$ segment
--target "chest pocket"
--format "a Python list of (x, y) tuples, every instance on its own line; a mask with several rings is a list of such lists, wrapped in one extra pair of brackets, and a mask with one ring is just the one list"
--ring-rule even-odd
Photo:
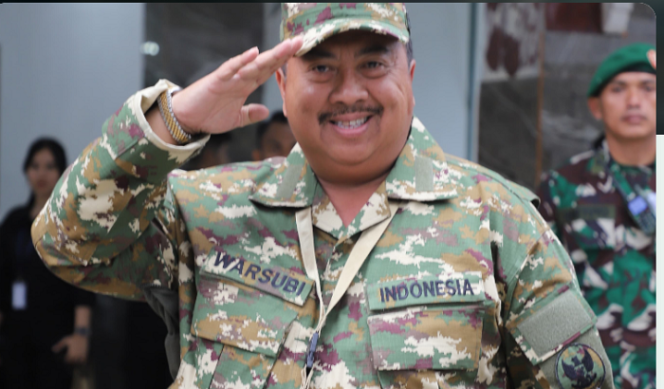
[(572, 236), (572, 245), (577, 247), (570, 247), (570, 252), (577, 248), (587, 251), (607, 249), (611, 250), (615, 247), (616, 241), (615, 221), (616, 211), (614, 204), (578, 204), (575, 208), (561, 209), (560, 212), (561, 224), (565, 226), (566, 232)]
[[(224, 253), (212, 251), (202, 267), (192, 321), (191, 333), (203, 341), (204, 347), (198, 346), (196, 375), (200, 378), (197, 386), (202, 388), (231, 386), (259, 388), (264, 386), (284, 342), (285, 336), (312, 289), (313, 282), (300, 274), (280, 267), (231, 257)], [(219, 357), (209, 359), (209, 349)]]
[[(605, 265), (613, 261), (617, 241), (624, 241), (623, 236), (617, 236), (617, 231), (615, 227), (616, 207), (612, 204), (588, 204), (580, 203), (574, 208), (561, 209), (560, 214), (561, 222), (565, 229), (565, 244), (572, 260), (582, 289), (587, 292), (594, 289), (599, 290), (607, 290), (612, 283), (612, 272), (607, 272), (603, 269)], [(594, 301), (602, 296), (596, 293), (586, 297)]]
[(448, 387), (444, 380), (445, 373), (450, 373), (462, 383), (474, 382), (478, 369), (484, 318), (486, 314), (483, 283), (480, 272), (464, 272), (378, 283), (368, 287), (369, 308), (373, 311), (391, 310), (386, 313), (376, 314), (368, 318), (371, 340), (373, 363), (383, 388), (418, 387)]

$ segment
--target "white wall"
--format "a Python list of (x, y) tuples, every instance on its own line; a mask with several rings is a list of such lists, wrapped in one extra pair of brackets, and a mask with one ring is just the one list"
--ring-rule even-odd
[[(278, 3), (264, 3), (264, 18), (263, 41), (263, 46), (259, 48), (261, 52), (272, 48), (280, 42), (280, 34), (281, 10)], [(263, 104), (267, 106), (270, 112), (282, 109), (282, 100), (274, 74), (263, 86)]]
[[(476, 158), (469, 151), (468, 117), (470, 18), (470, 3), (446, 3), (442, 4), (424, 3), (408, 3), (407, 7), (410, 17), (416, 67), (413, 89), (416, 101), (415, 114), (425, 125), (445, 152), (465, 158)], [(273, 14), (274, 4), (265, 4), (264, 11), (264, 49), (271, 48), (279, 42), (279, 29), (281, 12), (278, 8)], [(281, 109), (282, 102), (276, 82), (273, 77), (265, 85), (263, 93), (263, 102), (270, 110)]]
[(4, 218), (9, 209), (26, 201), (29, 193), (21, 168), (30, 143), (39, 136), (51, 135), (62, 142), (66, 150), (69, 164), (93, 140), (100, 135), (103, 122), (133, 93), (142, 87), (143, 71), (142, 55), (139, 50), (144, 34), (144, 4), (1, 4), (0, 9), (0, 218)]
[(415, 113), (439, 144), (445, 153), (467, 158), (468, 118), (469, 40), (470, 3), (407, 3), (407, 7), (410, 17), (416, 68), (413, 88), (416, 102)]

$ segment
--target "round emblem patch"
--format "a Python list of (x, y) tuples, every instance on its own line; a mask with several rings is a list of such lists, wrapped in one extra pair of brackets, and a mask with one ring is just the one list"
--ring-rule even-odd
[(605, 368), (604, 363), (596, 351), (586, 345), (578, 343), (568, 345), (559, 355), (556, 362), (556, 368), (555, 373), (560, 386), (567, 389), (595, 389), (601, 386), (605, 377)]

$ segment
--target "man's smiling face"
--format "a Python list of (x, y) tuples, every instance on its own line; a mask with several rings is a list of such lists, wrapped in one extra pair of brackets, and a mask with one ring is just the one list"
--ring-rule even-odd
[(287, 76), (279, 69), (277, 78), (284, 102), (284, 112), (288, 118), (294, 134), (316, 174), (330, 181), (352, 184), (376, 178), (387, 171), (398, 156), (406, 141), (413, 113), (414, 101), (412, 90), (412, 82), (414, 71), (414, 60), (409, 65), (404, 45), (394, 37), (362, 31), (351, 31), (331, 37), (302, 56), (290, 59), (287, 66)]

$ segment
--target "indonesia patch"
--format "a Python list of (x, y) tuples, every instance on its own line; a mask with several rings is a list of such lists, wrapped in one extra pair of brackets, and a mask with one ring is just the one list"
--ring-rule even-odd
[(598, 353), (590, 347), (584, 344), (576, 343), (570, 345), (557, 357), (555, 372), (557, 379), (562, 388), (571, 389), (594, 389), (600, 387), (604, 380), (606, 371), (604, 363)]

